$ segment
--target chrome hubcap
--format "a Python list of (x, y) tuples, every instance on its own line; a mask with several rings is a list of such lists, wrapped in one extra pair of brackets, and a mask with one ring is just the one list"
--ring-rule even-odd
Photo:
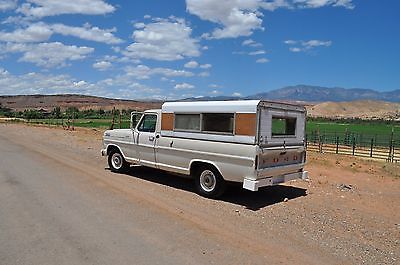
[(116, 169), (120, 169), (122, 167), (123, 159), (122, 161), (122, 156), (118, 153), (114, 153), (112, 156), (111, 163), (112, 161), (112, 166)]
[(209, 170), (205, 170), (201, 173), (200, 178), (200, 185), (202, 189), (208, 192), (209, 192), (213, 191), (216, 185), (216, 178), (213, 172)]

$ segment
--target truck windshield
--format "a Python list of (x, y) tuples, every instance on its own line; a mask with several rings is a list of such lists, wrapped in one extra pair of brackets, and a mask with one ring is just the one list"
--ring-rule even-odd
[(287, 136), (295, 136), (296, 130), (296, 118), (286, 117), (274, 117), (273, 115), (272, 120), (272, 136), (274, 137)]

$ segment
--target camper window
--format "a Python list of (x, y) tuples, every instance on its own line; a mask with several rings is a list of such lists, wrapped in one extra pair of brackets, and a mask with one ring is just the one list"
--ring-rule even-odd
[(272, 136), (274, 137), (287, 136), (295, 136), (296, 130), (296, 118), (288, 117), (274, 117), (273, 115), (272, 120)]
[(205, 113), (203, 114), (202, 115), (202, 131), (209, 132), (228, 133), (233, 134), (234, 120), (234, 114), (232, 113)]
[(175, 114), (175, 126), (174, 126), (176, 130), (195, 131), (200, 131), (200, 114)]

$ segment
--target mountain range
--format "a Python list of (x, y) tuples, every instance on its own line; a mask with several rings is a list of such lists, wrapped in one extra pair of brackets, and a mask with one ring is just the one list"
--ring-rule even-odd
[(269, 100), (292, 101), (315, 102), (327, 102), (325, 101), (337, 102), (361, 100), (376, 100), (392, 102), (400, 102), (400, 89), (386, 92), (382, 92), (370, 89), (355, 88), (349, 89), (338, 87), (331, 88), (327, 87), (303, 85), (297, 85), (295, 86), (289, 86), (269, 91), (248, 96), (240, 97), (219, 96), (213, 97), (207, 97), (184, 99), (187, 100), (221, 100), (244, 99), (262, 99)]

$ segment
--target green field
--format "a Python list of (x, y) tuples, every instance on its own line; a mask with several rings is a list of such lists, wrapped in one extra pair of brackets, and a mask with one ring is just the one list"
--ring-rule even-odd
[[(75, 119), (74, 122), (74, 126), (76, 127), (97, 128), (102, 128), (106, 129), (110, 128), (110, 127), (112, 123), (112, 119)], [(33, 119), (35, 120), (30, 120), (29, 123), (38, 124), (55, 125), (62, 126), (63, 123), (65, 127), (68, 124), (66, 119), (62, 120), (63, 119)], [(129, 128), (130, 124), (130, 120), (121, 120), (121, 128)], [(114, 128), (119, 128), (119, 120), (116, 120), (115, 123)], [(70, 126), (72, 126), (72, 120), (70, 120)]]
[(306, 128), (308, 134), (319, 130), (320, 134), (335, 133), (342, 134), (347, 132), (350, 133), (369, 135), (390, 135), (393, 129), (395, 135), (400, 135), (400, 124), (394, 125), (374, 123), (373, 122), (369, 123), (362, 124), (354, 123), (344, 123), (330, 122), (326, 122), (308, 121)]

